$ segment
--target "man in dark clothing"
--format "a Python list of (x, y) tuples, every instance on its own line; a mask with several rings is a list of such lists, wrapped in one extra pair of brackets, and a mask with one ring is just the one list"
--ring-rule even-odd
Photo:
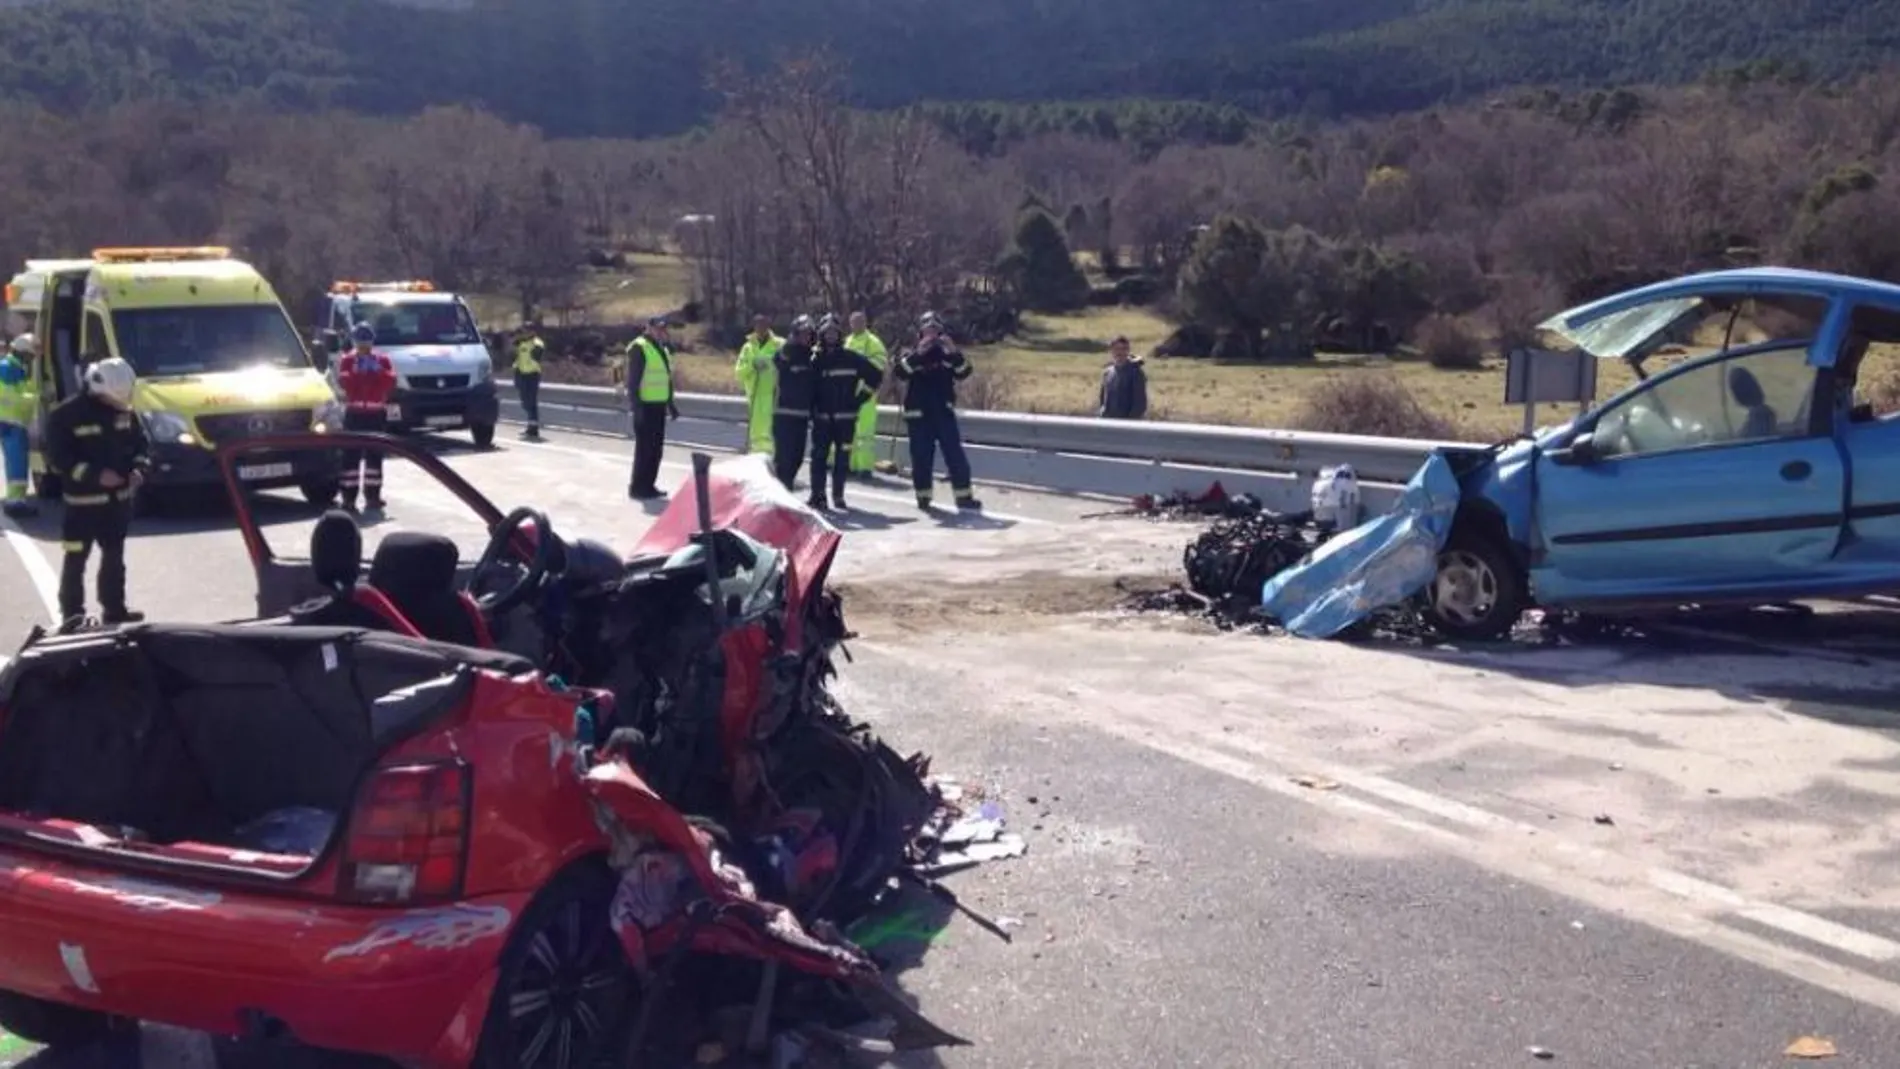
[(979, 510), (982, 504), (974, 497), (970, 464), (963, 446), (955, 410), (956, 383), (968, 378), (972, 369), (964, 354), (947, 338), (941, 318), (929, 311), (919, 320), (920, 339), (900, 355), (895, 368), (897, 377), (906, 383), (903, 405), (909, 439), (913, 483), (919, 508), (931, 510), (936, 450), (941, 447), (959, 510)]
[(1107, 419), (1138, 420), (1145, 418), (1147, 407), (1147, 387), (1144, 367), (1140, 358), (1131, 356), (1129, 340), (1123, 335), (1110, 342), (1111, 363), (1104, 369), (1100, 393), (1098, 416)]
[(772, 361), (776, 371), (772, 427), (774, 472), (787, 490), (793, 490), (798, 471), (804, 460), (811, 423), (815, 381), (813, 362), (816, 327), (810, 315), (800, 315), (793, 322), (789, 339), (773, 354)]
[(625, 383), (632, 420), (634, 442), (633, 459), (628, 494), (633, 500), (651, 500), (667, 496), (656, 485), (665, 443), (665, 429), (668, 418), (678, 419), (678, 410), (674, 395), (667, 317), (651, 317), (644, 333), (628, 345), (626, 352)]
[(132, 408), (135, 372), (123, 359), (111, 358), (93, 362), (84, 369), (84, 391), (57, 406), (47, 418), (44, 441), (49, 466), (61, 477), (65, 505), (62, 527), (64, 558), (58, 595), (63, 631), (74, 631), (85, 624), (85, 574), (93, 544), (99, 545), (102, 559), (97, 582), (103, 622), (110, 624), (139, 622), (145, 617), (127, 607), (124, 553), (136, 494), (150, 467), (147, 436)]
[(850, 473), (850, 463), (858, 416), (866, 397), (875, 396), (884, 374), (867, 356), (846, 347), (844, 325), (835, 315), (827, 314), (818, 325), (819, 346), (813, 362), (814, 385), (811, 409), (812, 447), (810, 504), (817, 510), (826, 508), (825, 487), (828, 468), (832, 477), (831, 507), (847, 509), (844, 492)]

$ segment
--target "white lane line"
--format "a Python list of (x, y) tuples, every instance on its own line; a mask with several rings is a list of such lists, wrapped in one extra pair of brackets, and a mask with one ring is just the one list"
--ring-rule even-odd
[[(1539, 854), (1569, 852), (1541, 850), (1530, 843), (1497, 843), (1422, 821), (1342, 792), (1317, 790), (1294, 783), (1287, 771), (1219, 749), (1187, 740), (1180, 724), (1132, 713), (1125, 723), (1094, 710), (1079, 723), (1274, 793), (1343, 815), (1374, 820), (1434, 841), (1483, 868), (1521, 879), (1596, 909), (1683, 938), (1785, 976), (1900, 1016), (1900, 984), (1726, 925), (1693, 905), (1710, 903), (1679, 893), (1692, 885), (1663, 889), (1655, 879), (1626, 883), (1610, 868), (1557, 863)], [(1320, 765), (1301, 764), (1300, 772), (1323, 775), (1345, 787), (1364, 787), (1364, 776), (1337, 777)], [(1721, 889), (1724, 901), (1747, 902), (1741, 895)], [(1809, 921), (1836, 928), (1843, 927), (1802, 914)], [(1852, 953), (1853, 949), (1823, 940), (1819, 943)], [(1856, 932), (1858, 938), (1877, 942), (1878, 937)]]
[(59, 579), (33, 539), (9, 518), (0, 517), (0, 533), (18, 557), (40, 598), (49, 622), (57, 623), (60, 619), (57, 594)]
[[(618, 455), (548, 442), (523, 442), (515, 443), (529, 447), (588, 457), (601, 461), (610, 461), (625, 464), (626, 458)], [(854, 486), (848, 491), (849, 496), (914, 507), (914, 498), (861, 489)], [(1053, 521), (992, 510), (986, 507), (979, 515), (1005, 521), (1031, 525), (1056, 526)], [(661, 466), (668, 469), (691, 471), (690, 462), (662, 459)], [(739, 455), (727, 450), (719, 450), (708, 447), (709, 451), (721, 452), (727, 455)]]
[[(1388, 803), (1486, 834), (1509, 836), (1514, 841), (1537, 842), (1540, 848), (1564, 855), (1582, 869), (1602, 875), (1613, 867), (1628, 868), (1630, 863), (1607, 850), (1551, 837), (1549, 830), (1518, 822), (1487, 810), (1354, 769), (1313, 760), (1238, 732), (1210, 734), (1218, 725), (1204, 723), (1188, 727), (1174, 723), (1173, 730), (1193, 730), (1211, 745), (1244, 752), (1295, 774), (1319, 775)], [(1669, 870), (1653, 868), (1639, 874), (1652, 887), (1680, 899), (1691, 901), (1865, 960), (1882, 963), (1900, 960), (1900, 942), (1777, 904), (1750, 899), (1728, 888)]]

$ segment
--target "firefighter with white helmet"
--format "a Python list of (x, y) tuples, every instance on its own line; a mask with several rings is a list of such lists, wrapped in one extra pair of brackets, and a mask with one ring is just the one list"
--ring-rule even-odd
[(50, 467), (61, 478), (65, 505), (61, 536), (64, 556), (59, 592), (62, 631), (76, 630), (85, 620), (85, 575), (92, 548), (96, 544), (102, 552), (97, 591), (105, 624), (136, 623), (145, 617), (126, 606), (125, 545), (137, 492), (150, 468), (148, 439), (132, 407), (136, 375), (131, 365), (120, 358), (106, 358), (85, 366), (82, 392), (56, 406), (47, 418), (44, 445)]

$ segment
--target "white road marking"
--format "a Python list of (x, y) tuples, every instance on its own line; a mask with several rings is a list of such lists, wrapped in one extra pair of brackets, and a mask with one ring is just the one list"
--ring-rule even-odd
[[(531, 442), (521, 441), (520, 445), (625, 464), (625, 457), (596, 450), (590, 450), (548, 442)], [(860, 489), (854, 486), (848, 491), (849, 496), (914, 507), (914, 498)], [(1031, 525), (1054, 526), (1053, 521), (996, 511), (986, 508), (979, 515), (1011, 522)], [(691, 463), (663, 459), (661, 466), (668, 469), (690, 471)], [(730, 450), (710, 450), (736, 456)]]
[(0, 517), (0, 533), (16, 554), (39, 595), (49, 622), (57, 623), (60, 619), (57, 595), (59, 579), (31, 537), (24, 532), (10, 518)]
[[(1837, 951), (1886, 962), (1893, 945), (1877, 936), (1787, 908), (1749, 900), (1735, 892), (1677, 874), (1654, 870), (1635, 880), (1626, 877), (1632, 865), (1605, 851), (1552, 841), (1547, 829), (1533, 829), (1485, 812), (1485, 825), (1534, 833), (1507, 841), (1457, 831), (1348, 794), (1347, 790), (1407, 796), (1424, 794), (1398, 784), (1304, 760), (1285, 766), (1229, 750), (1245, 745), (1229, 738), (1188, 741), (1192, 728), (1160, 716), (1128, 712), (1124, 722), (1092, 708), (1081, 721), (1103, 732), (1289, 798), (1347, 816), (1373, 820), (1431, 840), (1481, 867), (1528, 882), (1601, 910), (1703, 945), (1769, 970), (1900, 1016), (1900, 984), (1721, 923), (1723, 912), (1767, 925)], [(1294, 775), (1322, 775), (1342, 786), (1338, 791), (1315, 790), (1295, 783)], [(1463, 804), (1433, 797), (1433, 815), (1466, 812)]]

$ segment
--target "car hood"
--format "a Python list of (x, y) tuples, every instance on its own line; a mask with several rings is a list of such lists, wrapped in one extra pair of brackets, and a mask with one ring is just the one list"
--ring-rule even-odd
[(135, 387), (134, 404), (139, 411), (165, 411), (200, 414), (263, 409), (313, 408), (335, 399), (325, 379), (312, 369), (253, 368), (241, 371), (140, 380)]
[[(805, 603), (822, 588), (842, 537), (837, 528), (787, 490), (770, 469), (764, 454), (750, 454), (719, 461), (710, 466), (707, 483), (712, 527), (737, 530), (784, 553), (787, 559), (787, 617), (792, 620), (801, 620)], [(697, 504), (697, 477), (682, 482), (660, 517), (635, 546), (634, 556), (669, 555), (687, 547), (701, 527)]]
[(398, 372), (404, 374), (436, 374), (471, 370), (489, 357), (486, 348), (478, 342), (458, 345), (424, 345), (387, 347), (382, 350), (395, 366)]

